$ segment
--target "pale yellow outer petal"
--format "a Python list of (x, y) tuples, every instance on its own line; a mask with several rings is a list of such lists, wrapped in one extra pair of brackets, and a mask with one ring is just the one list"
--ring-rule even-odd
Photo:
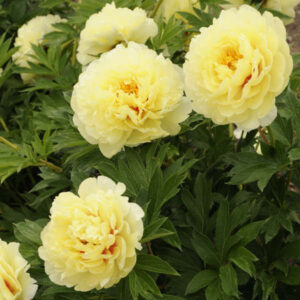
[(180, 15), (175, 13), (180, 12), (187, 12), (193, 14), (194, 14), (193, 6), (199, 9), (200, 9), (200, 4), (198, 0), (164, 0), (161, 5), (159, 9), (157, 14), (158, 16), (162, 15), (165, 20), (168, 21), (174, 14), (176, 18), (180, 18)]
[[(300, 2), (300, 0), (266, 0), (263, 5), (263, 7), (268, 9), (277, 11), (291, 18), (292, 19), (284, 19), (284, 23), (287, 24), (292, 23), (295, 16), (295, 8)], [(246, 2), (243, 0), (226, 0), (232, 4), (225, 4), (221, 6), (224, 8), (238, 7)]]
[(71, 106), (74, 112), (74, 123), (83, 137), (91, 144), (98, 144), (103, 155), (109, 158), (120, 151), (126, 146), (132, 147), (159, 138), (179, 133), (180, 129), (179, 123), (185, 120), (191, 111), (191, 105), (183, 96), (184, 81), (182, 69), (175, 65), (169, 60), (143, 45), (130, 42), (127, 48), (120, 44), (113, 50), (104, 54), (98, 59), (93, 61), (79, 77), (79, 81), (74, 88), (71, 100)]
[(269, 9), (275, 10), (280, 12), (292, 18), (287, 20), (284, 21), (286, 25), (287, 24), (292, 23), (295, 16), (295, 8), (300, 2), (300, 0), (267, 0), (264, 6)]
[(39, 255), (45, 262), (45, 270), (51, 280), (56, 284), (74, 288), (78, 291), (88, 291), (95, 289), (108, 288), (119, 282), (121, 278), (126, 277), (133, 268), (136, 262), (136, 249), (141, 250), (140, 240), (143, 235), (143, 221), (144, 213), (141, 207), (135, 203), (130, 203), (127, 197), (121, 195), (127, 190), (123, 183), (115, 183), (109, 178), (102, 175), (97, 178), (88, 178), (79, 185), (78, 196), (70, 192), (61, 193), (56, 197), (51, 208), (50, 222), (46, 225), (41, 234), (42, 245), (39, 249)]
[(28, 272), (29, 266), (27, 262), (21, 255), (19, 251), (19, 244), (14, 242), (10, 243), (6, 243), (0, 239), (0, 292), (1, 290), (0, 299), (3, 300), (29, 300), (33, 299), (36, 293), (38, 287), (35, 280), (31, 278)]
[[(56, 15), (48, 15), (44, 16), (39, 16), (32, 19), (28, 22), (20, 27), (18, 30), (17, 36), (14, 45), (15, 47), (19, 47), (18, 51), (12, 56), (13, 61), (20, 67), (28, 67), (28, 62), (34, 62), (34, 59), (29, 55), (33, 55), (34, 53), (31, 46), (32, 44), (37, 45), (43, 41), (43, 37), (47, 34), (55, 30), (55, 28), (51, 25), (56, 23), (65, 22), (65, 20), (60, 18), (60, 16)], [(31, 81), (34, 77), (34, 74), (26, 73), (22, 73), (21, 76), (23, 81), (27, 83)]]
[(267, 11), (262, 15), (252, 7), (244, 5), (237, 9), (233, 8), (223, 11), (218, 19), (214, 20), (213, 25), (207, 28), (201, 28), (201, 33), (193, 38), (184, 66), (186, 92), (188, 97), (193, 100), (193, 107), (196, 112), (203, 114), (218, 124), (225, 124), (234, 123), (243, 130), (250, 130), (262, 125), (268, 125), (276, 116), (275, 99), (286, 87), (293, 67), (289, 47), (286, 41), (286, 30), (281, 20)]
[(78, 61), (83, 65), (87, 65), (92, 61), (96, 59), (99, 54), (106, 52), (114, 48), (119, 43), (132, 41), (142, 44), (146, 42), (148, 38), (153, 37), (158, 34), (158, 28), (153, 19), (147, 17), (146, 12), (140, 8), (136, 8), (133, 10), (126, 8), (116, 8), (114, 3), (108, 4), (98, 13), (91, 16), (87, 21), (84, 28), (81, 32), (80, 37), (77, 56)]

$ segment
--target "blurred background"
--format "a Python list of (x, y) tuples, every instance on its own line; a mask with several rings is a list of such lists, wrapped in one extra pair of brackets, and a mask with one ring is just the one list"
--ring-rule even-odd
[(300, 4), (299, 4), (296, 9), (296, 15), (295, 22), (287, 26), (289, 37), (288, 35), (288, 39), (291, 45), (291, 52), (293, 53), (300, 52)]

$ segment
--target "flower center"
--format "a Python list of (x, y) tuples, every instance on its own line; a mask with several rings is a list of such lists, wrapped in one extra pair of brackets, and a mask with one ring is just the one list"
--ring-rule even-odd
[(116, 250), (119, 246), (117, 241), (119, 233), (119, 226), (116, 222), (115, 218), (116, 208), (107, 206), (105, 212), (100, 205), (98, 211), (90, 212), (92, 211), (87, 212), (77, 211), (68, 229), (68, 234), (71, 240), (70, 244), (74, 251), (81, 255), (82, 261), (86, 262), (89, 261), (98, 261), (100, 264), (115, 255), (117, 250)]
[(219, 61), (219, 63), (226, 66), (233, 71), (237, 70), (236, 69), (236, 65), (237, 61), (243, 57), (235, 48), (231, 47), (226, 47), (222, 52)]
[(138, 94), (139, 89), (138, 86), (136, 82), (132, 80), (128, 80), (130, 81), (125, 81), (120, 83), (120, 89), (125, 93), (130, 95), (134, 94), (137, 98)]

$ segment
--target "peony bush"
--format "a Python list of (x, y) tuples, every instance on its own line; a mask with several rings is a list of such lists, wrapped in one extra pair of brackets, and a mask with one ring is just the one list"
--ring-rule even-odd
[(0, 122), (0, 300), (58, 300), (63, 299), (150, 300), (163, 299), (167, 300), (300, 299), (300, 53), (291, 53), (286, 25), (295, 21), (297, 0), (180, 0), (0, 0), (0, 87), (1, 91)]

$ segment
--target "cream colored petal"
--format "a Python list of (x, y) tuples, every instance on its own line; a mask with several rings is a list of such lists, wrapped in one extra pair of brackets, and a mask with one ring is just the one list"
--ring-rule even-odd
[(176, 135), (180, 131), (180, 127), (179, 123), (180, 123), (186, 119), (187, 119), (192, 110), (191, 102), (186, 98), (185, 98), (175, 110), (167, 114), (167, 115), (163, 120), (161, 125), (163, 129), (164, 130), (168, 132), (172, 135)]

